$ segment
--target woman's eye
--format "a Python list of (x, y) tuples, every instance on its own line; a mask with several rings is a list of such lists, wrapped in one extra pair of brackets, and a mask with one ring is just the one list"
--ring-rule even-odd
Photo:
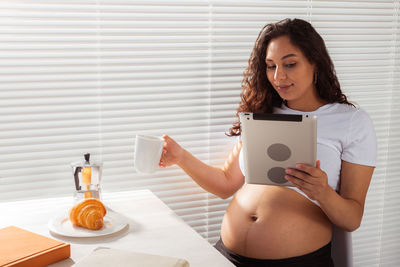
[(267, 70), (271, 70), (275, 69), (276, 66), (268, 66), (267, 64)]
[(291, 64), (286, 64), (285, 67), (290, 68), (294, 67), (296, 64), (297, 63), (289, 63)]

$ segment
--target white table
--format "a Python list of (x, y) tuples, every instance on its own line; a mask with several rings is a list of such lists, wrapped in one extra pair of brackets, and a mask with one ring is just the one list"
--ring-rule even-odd
[(48, 221), (61, 211), (67, 210), (71, 207), (73, 199), (69, 197), (50, 198), (24, 201), (6, 202), (0, 203), (0, 228), (12, 225), (71, 244), (71, 257), (50, 266), (55, 267), (70, 266), (92, 252), (96, 247), (107, 247), (187, 259), (191, 267), (218, 266), (234, 266), (212, 246), (180, 218), (166, 205), (149, 190), (139, 190), (137, 191), (130, 191), (107, 193), (103, 193), (103, 202), (109, 207), (128, 218), (129, 226), (119, 232), (107, 236), (86, 238), (78, 237), (65, 237), (50, 233), (47, 226)]

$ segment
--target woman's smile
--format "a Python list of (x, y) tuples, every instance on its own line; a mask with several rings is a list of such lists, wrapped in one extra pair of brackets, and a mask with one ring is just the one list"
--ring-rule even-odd
[(289, 90), (293, 85), (294, 84), (290, 84), (288, 85), (282, 85), (276, 86), (277, 90), (283, 92), (285, 92)]

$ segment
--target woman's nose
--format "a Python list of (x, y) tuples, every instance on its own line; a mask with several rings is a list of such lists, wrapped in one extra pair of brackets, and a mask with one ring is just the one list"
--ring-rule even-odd
[(282, 68), (277, 67), (275, 70), (274, 76), (274, 80), (277, 81), (283, 80), (286, 79), (286, 74), (282, 69)]

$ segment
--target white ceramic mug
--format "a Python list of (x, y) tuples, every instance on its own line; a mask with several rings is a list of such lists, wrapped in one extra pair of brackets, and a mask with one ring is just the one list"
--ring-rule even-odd
[(163, 148), (164, 141), (165, 140), (161, 137), (146, 135), (139, 135), (139, 133), (136, 137), (135, 149), (134, 158), (134, 166), (136, 170), (141, 173), (152, 173), (158, 169), (158, 165), (160, 160)]

